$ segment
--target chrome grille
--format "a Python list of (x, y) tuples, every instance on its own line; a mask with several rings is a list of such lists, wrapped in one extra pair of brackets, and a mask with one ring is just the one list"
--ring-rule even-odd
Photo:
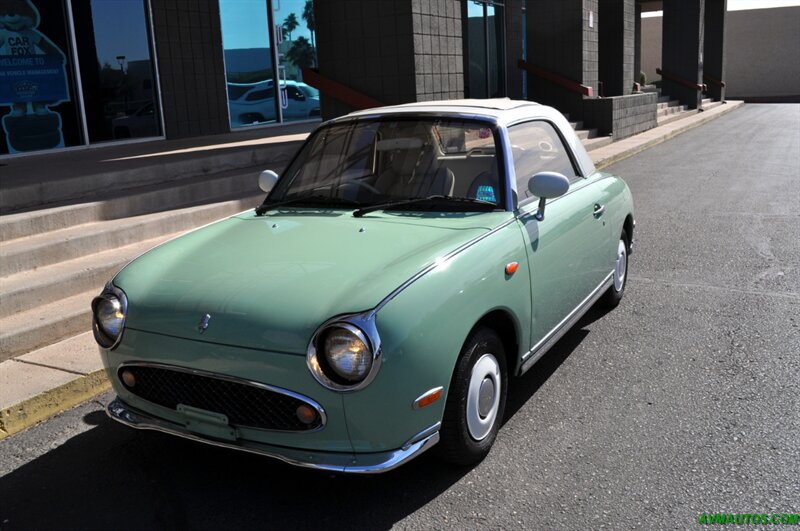
[[(179, 404), (226, 415), (231, 425), (268, 430), (293, 431), (310, 431), (320, 428), (323, 422), (318, 409), (313, 404), (268, 388), (214, 376), (161, 367), (133, 365), (123, 365), (118, 372), (118, 377), (128, 391), (143, 399), (167, 408), (176, 410)], [(296, 409), (302, 405), (310, 406), (318, 413), (314, 422), (306, 425), (297, 418)], [(126, 385), (122, 377), (123, 371), (130, 371), (135, 378), (135, 386)]]

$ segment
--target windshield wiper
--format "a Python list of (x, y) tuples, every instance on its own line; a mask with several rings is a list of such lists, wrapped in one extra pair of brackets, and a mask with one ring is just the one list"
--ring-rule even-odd
[(389, 209), (417, 203), (428, 202), (461, 203), (467, 203), (484, 207), (499, 208), (496, 204), (491, 202), (472, 198), (456, 197), (441, 195), (432, 195), (424, 197), (418, 197), (402, 200), (366, 206), (358, 209), (353, 212), (353, 217), (362, 217), (364, 214), (378, 210), (385, 210)]
[(351, 199), (340, 197), (332, 197), (328, 195), (320, 194), (308, 194), (294, 197), (280, 201), (259, 205), (255, 210), (256, 216), (261, 216), (270, 210), (289, 204), (306, 202), (315, 203), (320, 203), (328, 205), (332, 204), (345, 204), (349, 206), (354, 206), (361, 205), (361, 202)]

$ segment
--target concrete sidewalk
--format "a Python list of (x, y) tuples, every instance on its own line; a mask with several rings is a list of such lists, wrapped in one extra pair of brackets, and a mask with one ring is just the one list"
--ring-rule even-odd
[[(57, 413), (80, 403), (108, 389), (110, 385), (101, 364), (97, 347), (89, 331), (38, 350), (0, 363), (0, 439), (22, 430)], [(138, 171), (152, 164), (153, 156), (180, 163), (190, 162), (195, 158), (213, 154), (217, 156), (226, 151), (249, 153), (252, 149), (270, 142), (269, 138), (256, 138), (223, 136), (221, 144), (193, 145), (186, 141), (177, 141), (168, 145), (159, 142), (157, 151), (143, 143), (122, 147), (116, 152), (97, 150), (73, 151), (66, 157), (73, 162), (64, 165), (63, 181), (83, 179), (79, 168), (90, 166), (92, 161), (99, 160), (106, 164), (114, 164), (117, 171)], [(590, 155), (599, 169), (603, 168), (738, 108), (743, 102), (728, 101), (728, 103), (684, 118), (592, 151)], [(2, 168), (3, 188), (7, 186), (6, 177), (16, 182), (27, 172), (41, 170), (42, 162), (31, 157), (0, 162), (7, 166)], [(285, 133), (283, 141), (292, 145), (307, 134), (302, 128), (311, 129), (307, 124)], [(86, 322), (86, 330), (90, 330), (90, 323)]]

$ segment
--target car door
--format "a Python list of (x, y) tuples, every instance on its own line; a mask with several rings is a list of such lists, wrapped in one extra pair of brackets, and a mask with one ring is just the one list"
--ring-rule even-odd
[[(509, 127), (508, 131), (514, 163), (514, 169), (519, 199), (518, 218), (526, 245), (529, 262), (532, 308), (531, 349), (535, 350), (595, 289), (603, 281), (603, 273), (608, 261), (608, 243), (610, 227), (605, 225), (603, 204), (599, 202), (602, 174), (596, 173), (587, 178), (582, 176), (569, 150), (553, 125), (546, 121), (537, 120)], [(540, 222), (536, 217), (539, 200), (528, 192), (528, 181), (535, 174), (542, 171), (559, 172), (570, 180), (570, 188), (564, 196), (547, 200), (544, 219)]]

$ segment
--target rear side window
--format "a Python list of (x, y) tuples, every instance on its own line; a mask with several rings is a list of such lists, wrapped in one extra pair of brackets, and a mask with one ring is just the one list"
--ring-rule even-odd
[(534, 174), (544, 171), (556, 172), (565, 175), (572, 184), (581, 178), (568, 153), (568, 149), (563, 143), (552, 124), (544, 121), (536, 121), (512, 126), (508, 131), (512, 149), (519, 199), (520, 203), (532, 195), (528, 191), (528, 181)]

